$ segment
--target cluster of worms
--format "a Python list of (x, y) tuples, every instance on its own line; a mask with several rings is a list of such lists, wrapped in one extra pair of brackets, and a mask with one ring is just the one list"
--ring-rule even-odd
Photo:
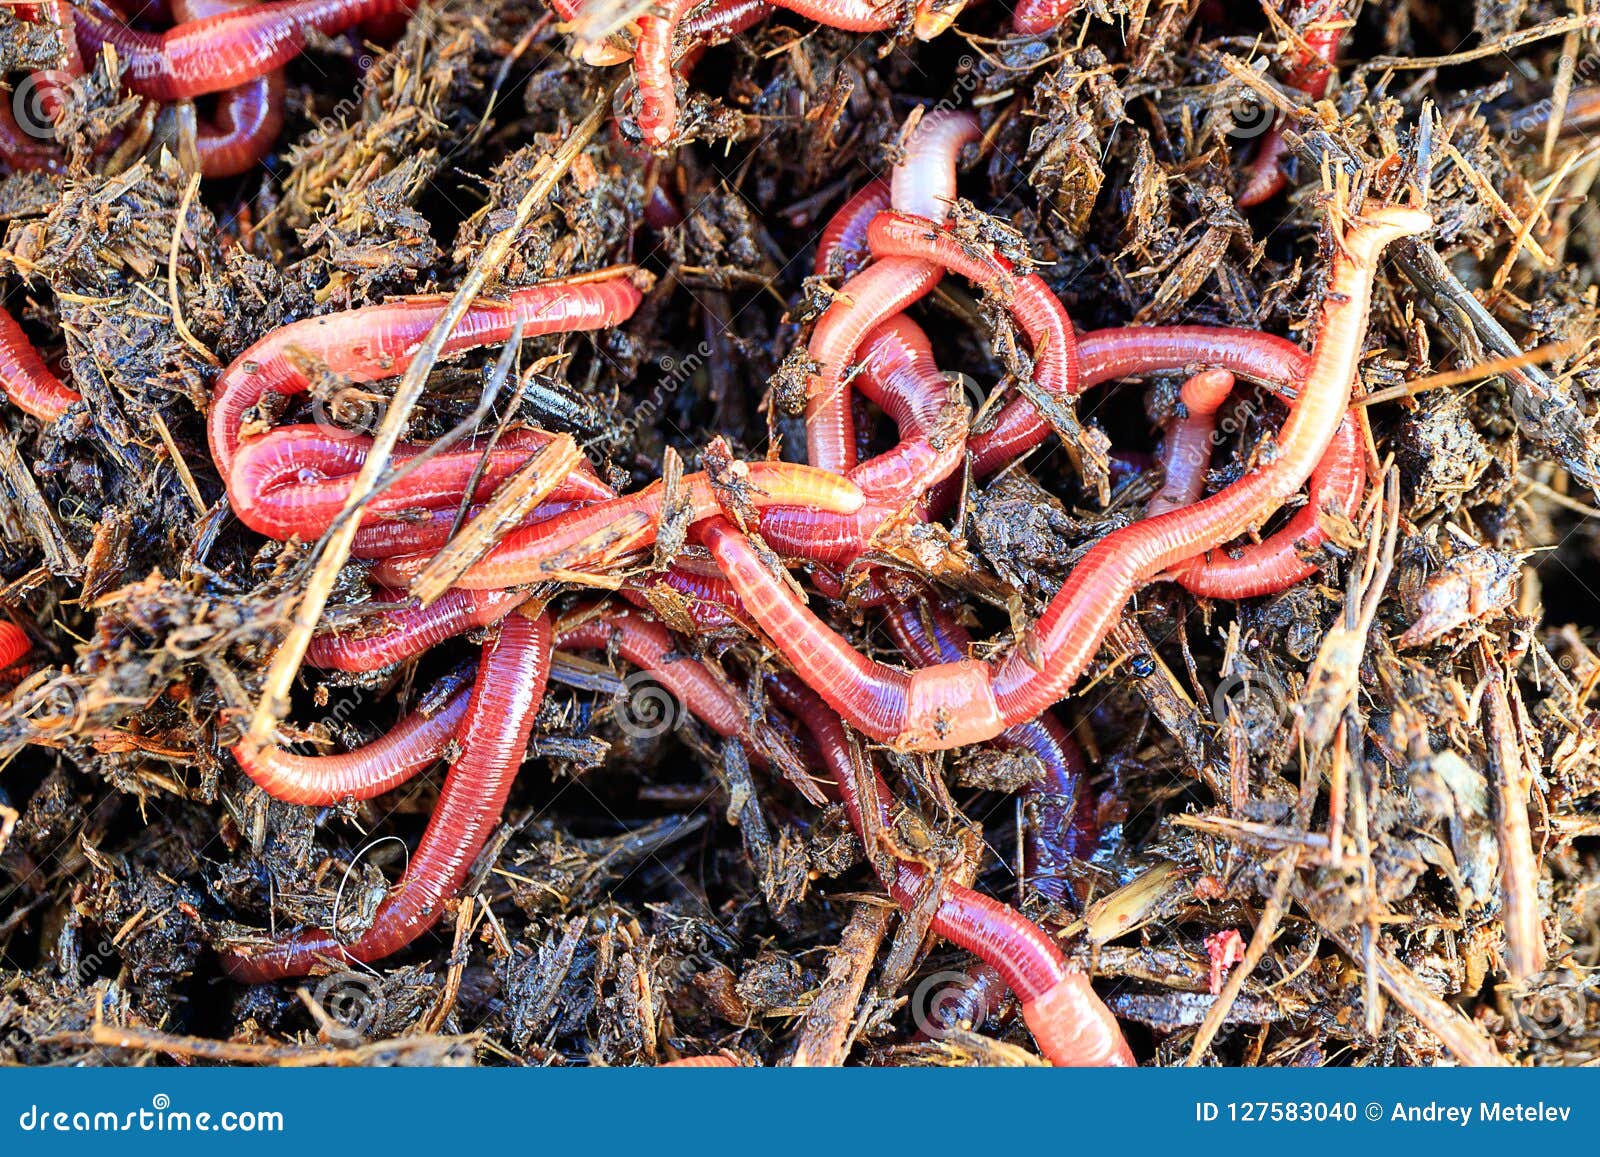
[[(988, 744), (1032, 752), (1043, 773), (1029, 791), (1070, 805), (1029, 835), (1025, 870), (1042, 890), (1094, 840), (1095, 801), (1083, 779), (1083, 754), (1052, 709), (1071, 692), (1132, 597), (1149, 582), (1169, 581), (1210, 599), (1244, 599), (1283, 590), (1313, 573), (1326, 514), (1356, 515), (1368, 467), (1352, 400), (1379, 254), (1389, 242), (1430, 228), (1421, 210), (1371, 203), (1336, 221), (1312, 350), (1252, 329), (1134, 326), (1080, 334), (1045, 281), (951, 224), (959, 156), (981, 133), (972, 114), (934, 110), (919, 118), (890, 180), (869, 183), (846, 201), (821, 235), (815, 272), (840, 284), (809, 336), (805, 463), (736, 460), (716, 442), (703, 471), (618, 494), (564, 436), (529, 427), (396, 451), (386, 485), (362, 507), (352, 555), (368, 563), (374, 612), (354, 628), (318, 634), (306, 661), (342, 672), (380, 671), (472, 630), (487, 632), (471, 685), (447, 679), (384, 737), (341, 755), (307, 756), (242, 740), (232, 751), (244, 772), (274, 799), (310, 806), (376, 798), (447, 758), (440, 800), (404, 874), (361, 937), (347, 943), (325, 929), (234, 947), (223, 960), (233, 978), (250, 984), (393, 955), (437, 923), (494, 831), (526, 751), (556, 653), (616, 654), (661, 682), (710, 730), (760, 756), (759, 728), (777, 728), (827, 774), (814, 799), (842, 801), (888, 894), (907, 910), (932, 911), (931, 930), (976, 955), (1016, 996), (1042, 1055), (1057, 1065), (1134, 1063), (1116, 1020), (1052, 937), (1017, 910), (873, 845), (901, 805), (872, 762), (872, 744), (917, 753)], [(986, 660), (934, 583), (874, 569), (866, 560), (885, 528), (946, 518), (963, 484), (1007, 469), (1053, 433), (1047, 418), (1023, 395), (977, 421), (908, 310), (952, 273), (1004, 307), (1027, 342), (1036, 389), (1063, 400), (1116, 380), (1174, 371), (1190, 374), (1159, 459), (1165, 480), (1140, 519), (1089, 546), (1039, 618)], [(371, 382), (402, 374), (448, 307), (441, 297), (412, 297), (294, 322), (264, 336), (217, 377), (208, 418), (209, 449), (235, 514), (269, 539), (316, 541), (344, 515), (374, 438), (317, 424), (265, 425), (263, 401), (307, 393), (310, 364), (348, 381)], [(136, 28), (104, 5), (32, 4), (18, 13), (63, 28), (62, 74), (81, 74), (84, 56), (114, 47), (129, 90), (156, 103), (218, 94), (213, 119), (196, 132), (204, 174), (238, 174), (260, 159), (282, 125), (283, 67), (304, 45), (307, 31), (388, 30), (409, 8), (395, 0), (171, 0), (166, 32)], [(634, 64), (638, 134), (657, 150), (674, 141), (680, 79), (702, 48), (748, 28), (771, 13), (765, 0), (671, 0), (620, 29), (602, 29), (583, 49), (592, 64)], [(545, 283), (473, 305), (447, 338), (445, 355), (532, 337), (625, 326), (642, 300), (637, 270), (624, 266)], [(741, 632), (775, 656), (759, 715), (650, 611), (652, 589), (664, 584), (705, 632)], [(1240, 379), (1277, 395), (1288, 414), (1273, 442), (1231, 485), (1206, 494), (1218, 412)], [(14, 321), (0, 312), (0, 382), (12, 403), (45, 422), (61, 417), (79, 398), (46, 367)], [(863, 0), (777, 0), (806, 19), (860, 33), (911, 22), (918, 36), (938, 35), (963, 5), (920, 0), (912, 12)], [(531, 511), (495, 528), (494, 545), (437, 590), (435, 560), (475, 518), (496, 519), (495, 493), (533, 462), (541, 467)], [(1316, 99), (1325, 89), (1344, 21), (1336, 5), (1321, 4), (1290, 83)], [(817, 605), (846, 598), (886, 626), (906, 665), (870, 658), (826, 622)], [(1282, 136), (1265, 137), (1241, 201), (1259, 203), (1284, 188)], [(854, 422), (858, 394), (896, 423), (900, 441), (867, 458)], [(1030, 0), (1015, 9), (1018, 34), (1046, 34), (1075, 6), (1070, 0)], [(0, 124), (0, 149), (14, 166), (59, 164), (60, 158)], [(577, 575), (618, 575), (616, 597), (572, 603), (561, 585)], [(664, 520), (689, 525), (685, 546), (652, 562)], [(27, 635), (0, 624), (0, 659), (8, 666), (27, 653)], [(1306, 502), (1275, 534), (1246, 542), (1304, 489)], [(559, 18), (581, 27), (587, 16), (576, 0), (555, 0)]]

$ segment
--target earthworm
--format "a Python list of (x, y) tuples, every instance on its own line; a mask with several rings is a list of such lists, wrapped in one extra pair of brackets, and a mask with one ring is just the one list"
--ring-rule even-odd
[(935, 108), (925, 113), (914, 128), (905, 145), (905, 158), (891, 171), (891, 206), (897, 212), (919, 216), (941, 224), (948, 219), (956, 197), (958, 160), (962, 149), (982, 136), (977, 118), (968, 112)]
[(1163, 487), (1147, 502), (1145, 513), (1148, 518), (1193, 504), (1204, 496), (1206, 475), (1215, 438), (1215, 415), (1234, 388), (1235, 376), (1226, 369), (1202, 370), (1189, 379), (1180, 390), (1181, 415), (1169, 427), (1161, 454), (1165, 475)]
[[(1313, 101), (1322, 100), (1334, 74), (1332, 65), (1346, 30), (1342, 0), (1323, 0), (1320, 10), (1302, 36), (1304, 48), (1297, 50), (1294, 61), (1285, 77), (1287, 85), (1304, 93)], [(1262, 138), (1250, 167), (1248, 180), (1237, 196), (1238, 205), (1245, 208), (1256, 207), (1275, 197), (1287, 187), (1288, 179), (1284, 166), (1289, 150), (1282, 131), (1284, 122), (1280, 116)]]
[(866, 334), (931, 291), (943, 276), (943, 269), (925, 260), (878, 260), (846, 281), (839, 291), (839, 299), (829, 306), (815, 326), (806, 352), (819, 368), (808, 380), (806, 415), (807, 453), (812, 466), (844, 474), (857, 463), (857, 451), (847, 374), (853, 357)]
[[(419, 295), (292, 323), (272, 331), (240, 355), (218, 378), (208, 419), (208, 436), (213, 459), (224, 478), (231, 476), (245, 414), (268, 394), (293, 395), (309, 389), (304, 359), (323, 364), (329, 372), (360, 383), (404, 374), (413, 356), (449, 303), (444, 295)], [(507, 340), (520, 322), (524, 338), (556, 333), (590, 331), (619, 325), (630, 317), (642, 299), (628, 267), (544, 282), (510, 292), (504, 301), (479, 300), (471, 307), (443, 346), (442, 357)]]
[[(1305, 378), (1310, 362), (1303, 350), (1281, 338), (1256, 331), (1225, 327), (1178, 326), (1170, 327), (1128, 327), (1091, 332), (1079, 337), (1083, 389), (1120, 378), (1207, 365), (1228, 370), (1288, 398)], [(1278, 592), (1312, 574), (1316, 568), (1301, 561), (1300, 550), (1313, 550), (1327, 539), (1320, 525), (1321, 511), (1331, 508), (1350, 517), (1356, 511), (1364, 485), (1360, 432), (1354, 416), (1347, 416), (1311, 477), (1307, 504), (1281, 529), (1263, 542), (1245, 545), (1199, 564), (1175, 568), (1174, 575), (1193, 593), (1209, 597), (1240, 599)], [(1048, 437), (1048, 427), (1024, 398), (1004, 408), (992, 428), (969, 439), (973, 471), (978, 475), (990, 474)]]
[[(378, 670), (421, 654), (449, 638), (499, 622), (526, 597), (523, 593), (499, 590), (479, 591), (452, 589), (427, 606), (411, 605), (395, 607), (365, 619), (349, 631), (321, 631), (314, 637), (306, 653), (306, 662), (312, 666), (349, 672), (364, 672)], [(379, 591), (380, 598), (396, 602), (405, 596)]]
[[(457, 578), (456, 586), (469, 589), (497, 589), (561, 577), (561, 573), (596, 565), (607, 565), (647, 548), (654, 542), (669, 492), (660, 479), (634, 494), (576, 509), (546, 521), (512, 531), (487, 554)], [(831, 472), (780, 462), (756, 462), (744, 467), (742, 488), (753, 507), (790, 506), (850, 514), (862, 508), (865, 496), (852, 481)], [(687, 509), (686, 520), (692, 524), (714, 517), (722, 507), (709, 475), (696, 472), (682, 477), (676, 498)], [(402, 589), (427, 563), (425, 555), (382, 560), (373, 570), (375, 580)]]
[[(819, 368), (808, 382), (806, 418), (808, 460), (817, 467), (843, 473), (855, 465), (857, 456), (849, 388), (846, 379), (850, 363), (866, 335), (930, 291), (943, 276), (937, 264), (927, 260), (888, 260), (876, 253), (877, 261), (849, 278), (814, 328), (806, 353)], [(925, 115), (909, 136), (902, 161), (891, 172), (890, 203), (898, 210), (910, 205), (935, 224), (946, 219), (955, 195), (957, 163), (961, 149), (980, 134), (972, 114), (936, 110)], [(882, 194), (870, 184), (847, 201), (824, 230), (817, 256), (818, 271), (848, 262), (865, 220), (871, 234), (865, 209), (879, 203)]]
[[(242, 521), (258, 532), (283, 541), (293, 536), (314, 540), (328, 529), (341, 513), (373, 443), (370, 437), (316, 425), (285, 426), (240, 444), (226, 476), (230, 503)], [(451, 521), (466, 488), (481, 467), (472, 501), (485, 502), (499, 485), (524, 465), (530, 456), (550, 443), (553, 436), (540, 430), (514, 429), (506, 431), (492, 448), (482, 439), (470, 439), (438, 454), (375, 496), (362, 511), (364, 528), (388, 519), (401, 520), (416, 529), (410, 540), (425, 544), (442, 532), (448, 537), (449, 524), (418, 523), (414, 516), (421, 511), (447, 511)], [(614, 493), (585, 468), (571, 472), (550, 496), (554, 502), (594, 502), (614, 497)], [(391, 457), (396, 469), (405, 465), (429, 449), (422, 445), (401, 445)]]
[(679, 21), (694, 0), (667, 0), (664, 16), (648, 11), (635, 20), (638, 32), (634, 53), (634, 71), (639, 94), (638, 126), (646, 144), (654, 149), (664, 147), (675, 133), (679, 113), (673, 55), (674, 40)]
[(898, 15), (895, 0), (772, 0), (775, 7), (781, 7), (816, 23), (849, 32), (866, 33), (881, 31), (894, 27)]
[(28, 414), (46, 422), (55, 421), (82, 398), (79, 394), (67, 386), (48, 369), (20, 326), (6, 310), (0, 308), (0, 388), (8, 400)]
[(268, 153), (283, 127), (286, 82), (282, 71), (275, 71), (218, 95), (212, 117), (196, 122), (196, 147), (200, 174), (210, 178), (232, 177), (250, 172)]
[(1429, 215), (1413, 208), (1371, 206), (1348, 227), (1335, 249), (1316, 340), (1302, 388), (1281, 431), (1275, 455), (1224, 490), (1185, 509), (1150, 518), (1105, 536), (1083, 555), (1036, 624), (997, 664), (972, 660), (934, 665), (911, 673), (868, 659), (802, 605), (794, 592), (726, 521), (712, 520), (702, 531), (703, 539), (751, 615), (776, 648), (828, 704), (870, 737), (903, 750), (945, 749), (994, 738), (1010, 724), (1030, 720), (1065, 695), (1087, 665), (1133, 593), (1174, 564), (1226, 542), (1268, 518), (1306, 481), (1345, 418), (1366, 328), (1378, 255), (1388, 242), (1431, 228)]
[[(1055, 716), (1048, 711), (1035, 719), (1010, 726), (994, 741), (998, 747), (1030, 751), (1038, 760), (1042, 774), (1022, 793), (1036, 821), (1026, 826), (1023, 842), (1024, 880), (1059, 904), (1065, 897), (1066, 863), (1090, 855), (1098, 838), (1097, 808), (1092, 793), (1087, 790), (1085, 764), (1081, 748)], [(915, 603), (897, 600), (886, 609), (885, 623), (902, 653), (922, 667), (967, 659), (972, 641), (968, 632), (949, 613), (928, 598)]]
[[(33, 71), (26, 82), (37, 97), (37, 114), (54, 124), (62, 104), (61, 89), (64, 83), (83, 75), (84, 65), (73, 29), (73, 8), (67, 0), (48, 0), (48, 2), (16, 6), (14, 13), (18, 19), (32, 23), (51, 24), (57, 28), (61, 52), (57, 69)], [(53, 130), (43, 137), (44, 124), (38, 125), (40, 132), (29, 132), (18, 120), (16, 107), (22, 94), (18, 89), (9, 100), (0, 100), (0, 155), (16, 170), (43, 170), (61, 172), (65, 167), (62, 152), (53, 142)]]
[(162, 33), (141, 32), (125, 25), (103, 6), (75, 10), (78, 44), (87, 55), (97, 55), (105, 45), (113, 46), (125, 67), (124, 82), (132, 92), (160, 101), (180, 100), (236, 88), (282, 67), (303, 50), (309, 30), (332, 36), (369, 20), (411, 10), (410, 0), (271, 0), (239, 10), (219, 13), (180, 24)]
[(743, 33), (770, 16), (774, 6), (767, 0), (713, 0), (694, 9), (680, 22), (680, 34), (691, 43), (709, 44), (723, 42)]
[(322, 961), (331, 960), (349, 964), (383, 958), (409, 944), (439, 921), (446, 901), (459, 891), (477, 856), (492, 835), (525, 752), (550, 669), (552, 633), (549, 617), (541, 611), (533, 618), (525, 607), (505, 619), (496, 638), (484, 646), (477, 676), (459, 733), (461, 748), (444, 781), (436, 809), (400, 883), (381, 904), (371, 927), (354, 942), (346, 946), (325, 930), (308, 930), (289, 940), (263, 947), (242, 947), (224, 954), (223, 964), (230, 977), (245, 984), (307, 974)]
[(759, 522), (761, 533), (773, 549), (783, 554), (835, 566), (848, 564), (870, 548), (873, 537), (888, 520), (911, 506), (925, 512), (929, 493), (955, 473), (965, 457), (968, 414), (964, 406), (954, 405), (929, 434), (909, 429), (895, 448), (852, 468), (844, 477), (859, 487), (865, 500), (861, 508), (849, 514), (787, 506), (762, 511)]
[(629, 611), (607, 611), (596, 616), (592, 610), (578, 609), (570, 615), (575, 625), (558, 627), (554, 644), (559, 651), (606, 650), (614, 646), (621, 656), (662, 684), (686, 708), (720, 736), (749, 736), (748, 713), (701, 662), (682, 652), (667, 627)]
[(890, 184), (877, 178), (856, 191), (830, 218), (819, 238), (813, 271), (817, 276), (834, 277), (851, 277), (871, 259), (866, 239), (867, 227), (874, 216), (890, 207)]
[(470, 693), (462, 688), (438, 702), (425, 702), (377, 740), (347, 752), (318, 756), (303, 756), (278, 747), (254, 748), (242, 743), (229, 748), (243, 772), (269, 795), (283, 802), (307, 806), (333, 806), (345, 800), (368, 800), (383, 794), (421, 773), (446, 753), (466, 714)]
[(23, 658), (32, 649), (32, 642), (24, 630), (9, 620), (0, 619), (0, 671), (9, 668)]
[[(283, 126), (286, 85), (282, 70), (273, 70), (218, 93), (214, 115), (195, 123), (195, 145), (201, 174), (208, 177), (228, 177), (247, 172), (265, 156)], [(0, 152), (17, 168), (61, 168), (58, 152), (21, 132), (11, 108), (5, 107), (0, 114)], [(62, 0), (19, 8), (19, 16), (38, 22), (42, 11), (47, 11), (65, 32), (61, 75), (71, 78), (82, 74), (83, 68), (72, 5)], [(170, 9), (176, 21), (187, 23), (254, 7), (254, 0), (181, 0)], [(35, 73), (32, 81), (39, 86), (41, 112), (53, 119), (60, 104), (59, 85), (42, 73)], [(116, 20), (101, 12), (88, 18)]]
[[(1277, 593), (1316, 573), (1318, 567), (1301, 556), (1328, 541), (1320, 520), (1325, 510), (1353, 518), (1365, 487), (1365, 465), (1357, 422), (1348, 414), (1310, 477), (1306, 504), (1279, 530), (1263, 541), (1216, 549), (1171, 567), (1167, 575), (1195, 595), (1219, 599), (1236, 600)], [(1208, 442), (1214, 430), (1215, 411), (1180, 423), (1194, 430), (1187, 437)], [(1205, 474), (1203, 462), (1188, 478), (1178, 475), (1183, 497), (1203, 494)], [(1167, 507), (1159, 493), (1147, 508), (1148, 514), (1189, 504), (1181, 501)]]
[(656, 1067), (697, 1068), (730, 1068), (741, 1067), (740, 1062), (724, 1054), (712, 1054), (704, 1056), (683, 1058), (663, 1063)]
[[(281, 68), (262, 74), (237, 87), (218, 92), (212, 117), (196, 121), (195, 141), (201, 175), (212, 178), (233, 177), (249, 171), (263, 159), (282, 130), (287, 83)], [(249, 10), (257, 0), (172, 0), (172, 17), (177, 23), (191, 22), (230, 12)]]
[[(1113, 1016), (1094, 993), (1084, 973), (1068, 967), (1049, 936), (1015, 910), (958, 884), (935, 880), (926, 867), (909, 861), (898, 861), (882, 881), (897, 904), (908, 910), (920, 910), (929, 887), (941, 888), (931, 922), (933, 932), (980, 957), (995, 968), (1022, 1003), (1024, 1017), (1046, 1059), (1060, 1066), (1132, 1066), (1135, 1060)], [(874, 768), (870, 777), (869, 798), (863, 799), (850, 740), (842, 723), (815, 692), (792, 679), (777, 677), (770, 681), (776, 699), (802, 721), (812, 737), (817, 754), (837, 788), (857, 833), (865, 840), (864, 807), (877, 807), (881, 827), (891, 826), (893, 801), (886, 784)], [(877, 868), (878, 860), (868, 848), (868, 859)]]
[(1019, 0), (1012, 12), (1012, 28), (1018, 34), (1028, 36), (1042, 35), (1052, 31), (1079, 7), (1081, 0)]
[(1005, 305), (1034, 350), (1033, 378), (1042, 391), (1064, 397), (1080, 392), (1080, 360), (1077, 336), (1061, 302), (1037, 274), (1017, 275), (1008, 260), (988, 247), (978, 247), (966, 242), (928, 218), (911, 215), (896, 210), (878, 215), (868, 226), (868, 242), (874, 256), (884, 260), (913, 258), (933, 262), (972, 281)]

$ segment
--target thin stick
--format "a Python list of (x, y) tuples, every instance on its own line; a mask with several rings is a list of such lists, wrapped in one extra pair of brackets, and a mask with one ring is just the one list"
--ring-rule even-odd
[(191, 177), (180, 200), (168, 254), (168, 278), (169, 302), (174, 326), (181, 338), (214, 368), (220, 366), (220, 362), (213, 352), (198, 340), (190, 330), (182, 313), (178, 290), (178, 267), (182, 236), (187, 213), (201, 182), (201, 174), (196, 172)]
[[(523, 228), (602, 125), (610, 112), (612, 92), (609, 86), (563, 146), (551, 157), (540, 161), (541, 170), (522, 198), (511, 223), (488, 243), (480, 259), (466, 276), (405, 373), (345, 506), (347, 510), (359, 506), (383, 476), (400, 436), (450, 335), (480, 294), (490, 275), (508, 258)], [(267, 672), (264, 689), (243, 742), (251, 748), (271, 743), (277, 723), (287, 711), (290, 691), (338, 575), (348, 559), (360, 522), (350, 518), (328, 537), (321, 556), (293, 616), (292, 623)]]

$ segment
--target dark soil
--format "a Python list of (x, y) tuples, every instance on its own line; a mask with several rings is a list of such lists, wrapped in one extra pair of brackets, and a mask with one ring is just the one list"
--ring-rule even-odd
[[(460, 284), (549, 157), (613, 83), (619, 122), (588, 145), (519, 238), (489, 291), (633, 261), (656, 277), (633, 321), (596, 338), (531, 341), (516, 420), (572, 433), (608, 480), (635, 489), (724, 436), (739, 457), (801, 456), (804, 432), (780, 368), (826, 297), (810, 272), (816, 234), (845, 196), (893, 163), (904, 118), (919, 103), (978, 110), (989, 140), (961, 179), (973, 219), (1037, 265), (1083, 330), (1136, 322), (1250, 326), (1303, 341), (1327, 266), (1326, 205), (1413, 189), (1439, 222), (1427, 241), (1392, 249), (1379, 281), (1363, 381), (1370, 392), (1546, 347), (1525, 366), (1372, 404), (1371, 435), (1388, 486), (1327, 550), (1322, 574), (1275, 598), (1211, 604), (1159, 583), (1140, 595), (1063, 714), (1090, 749), (1103, 836), (1062, 903), (1018, 890), (1019, 769), (987, 752), (880, 759), (911, 811), (920, 854), (1055, 928), (1121, 1019), (1142, 1063), (1275, 1064), (1591, 1063), (1600, 1047), (1600, 746), (1597, 563), (1600, 222), (1587, 203), (1600, 155), (1580, 130), (1545, 138), (1551, 95), (1592, 82), (1600, 31), (1529, 35), (1570, 12), (1562, 2), (1363, 4), (1329, 98), (1299, 123), (1291, 194), (1246, 213), (1235, 205), (1253, 143), (1235, 118), (1254, 86), (1281, 85), (1292, 42), (1249, 4), (1091, 0), (1054, 38), (1007, 41), (1004, 5), (974, 5), (938, 40), (836, 33), (783, 13), (705, 56), (689, 76), (683, 147), (647, 165), (633, 146), (631, 70), (584, 67), (532, 0), (461, 0), (419, 14), (393, 49), (327, 40), (292, 65), (289, 127), (263, 171), (199, 188), (106, 74), (87, 79), (64, 129), (74, 148), (69, 175), (0, 177), (4, 302), (87, 401), (48, 429), (7, 406), (0, 420), (0, 599), (35, 635), (34, 666), (0, 710), (0, 1064), (219, 1062), (646, 1064), (723, 1048), (770, 1065), (836, 1036), (859, 1064), (1026, 1064), (1033, 1044), (1009, 999), (985, 999), (967, 1028), (921, 1034), (934, 995), (962, 984), (975, 962), (890, 913), (845, 819), (688, 721), (649, 741), (622, 732), (611, 693), (553, 686), (505, 818), (462, 903), (412, 949), (367, 971), (245, 989), (222, 976), (217, 946), (309, 923), (357, 934), (427, 823), (440, 772), (368, 804), (316, 810), (273, 803), (224, 754), (249, 715), (314, 557), (310, 546), (265, 543), (231, 516), (205, 446), (204, 413), (218, 369), (285, 321)], [(996, 645), (1044, 603), (1086, 543), (1138, 516), (1152, 480), (1103, 467), (1107, 449), (1151, 451), (1175, 402), (1172, 379), (1095, 390), (1028, 469), (966, 496), (965, 541), (900, 543), (899, 564), (934, 567)], [(376, 736), (475, 648), (466, 638), (376, 678), (300, 677), (293, 725), (332, 751)], [(917, 307), (944, 366), (994, 390), (1018, 343), (962, 284)], [(486, 349), (437, 370), (407, 435), (425, 441), (471, 410), (500, 351)], [(1282, 412), (1253, 398), (1214, 484), (1230, 481)], [(766, 661), (744, 637), (695, 641), (742, 687)], [(355, 425), (384, 395), (325, 380), (309, 400)], [(1243, 986), (1218, 1008), (1212, 972), (1233, 933), (1250, 947)], [(689, 210), (683, 225), (659, 231), (642, 223), (653, 181)], [(22, 71), (35, 50), (0, 8), (0, 64)], [(329, 616), (354, 615), (367, 590), (357, 565), (340, 578)], [(1393, 61), (1474, 49), (1517, 33), (1510, 49), (1426, 68)], [(890, 649), (868, 615), (832, 608), (865, 648)]]

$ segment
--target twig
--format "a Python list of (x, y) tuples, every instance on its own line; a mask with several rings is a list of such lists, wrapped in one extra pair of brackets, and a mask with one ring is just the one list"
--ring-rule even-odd
[(1467, 50), (1439, 56), (1423, 57), (1379, 56), (1363, 63), (1357, 71), (1360, 76), (1372, 71), (1391, 69), (1398, 70), (1426, 70), (1466, 63), (1507, 52), (1537, 41), (1574, 32), (1600, 29), (1600, 13), (1559, 19), (1530, 29), (1525, 29)]
[(423, 1034), (432, 1036), (438, 1033), (454, 1007), (460, 991), (464, 971), (470, 957), (465, 947), (467, 938), (471, 933), (477, 908), (474, 895), (466, 895), (460, 903), (455, 924), (454, 937), (445, 982), (438, 1001), (432, 1010), (423, 1017), (418, 1027)]
[(410, 593), (426, 604), (436, 599), (452, 586), (460, 576), (497, 544), (505, 534), (554, 491), (582, 461), (582, 454), (571, 435), (563, 434), (558, 436), (502, 483), (492, 498), (464, 529), (444, 546), (410, 584)]
[(249, 1044), (178, 1035), (137, 1028), (121, 1028), (97, 1022), (89, 1031), (67, 1032), (39, 1038), (39, 1043), (77, 1045), (160, 1053), (171, 1057), (210, 1060), (224, 1063), (294, 1067), (356, 1067), (383, 1061), (392, 1063), (399, 1054), (414, 1052), (430, 1057), (462, 1049), (476, 1050), (482, 1034), (455, 1036), (417, 1036), (347, 1048), (307, 1047), (288, 1045)]
[[(604, 123), (612, 105), (610, 86), (554, 156), (540, 162), (541, 171), (523, 196), (509, 225), (490, 241), (422, 345), (402, 379), (367, 458), (355, 480), (346, 509), (357, 507), (380, 481), (401, 434), (450, 335), (481, 292), (488, 278), (509, 256), (524, 226)], [(260, 700), (243, 742), (254, 748), (270, 743), (277, 723), (286, 712), (293, 683), (338, 576), (349, 556), (360, 521), (351, 518), (330, 534), (294, 614), (288, 634), (271, 661)]]
[(220, 366), (219, 360), (211, 350), (198, 340), (190, 330), (183, 315), (178, 290), (178, 263), (184, 226), (191, 203), (199, 188), (202, 175), (196, 171), (191, 177), (180, 200), (168, 254), (168, 276), (169, 302), (174, 326), (181, 338), (209, 364), (214, 367)]
[(829, 959), (828, 970), (804, 1019), (799, 1040), (791, 1062), (793, 1067), (836, 1067), (844, 1062), (850, 1047), (852, 1021), (883, 939), (887, 933), (895, 910), (886, 904), (860, 903), (856, 907), (836, 949)]
[(1533, 850), (1528, 811), (1529, 779), (1508, 696), (1504, 670), (1482, 639), (1476, 644), (1476, 668), (1485, 685), (1483, 726), (1489, 769), (1496, 802), (1495, 816), (1501, 863), (1502, 919), (1506, 940), (1506, 966), (1509, 977), (1516, 981), (1526, 980), (1545, 970), (1547, 959), (1540, 916), (1538, 887), (1540, 875)]
[(1198, 1028), (1186, 1064), (1189, 1068), (1198, 1066), (1227, 1017), (1247, 980), (1266, 953), (1277, 933), (1300, 860), (1298, 849), (1288, 853), (1285, 861), (1279, 870), (1273, 891), (1261, 915), (1243, 958), (1229, 978)]

